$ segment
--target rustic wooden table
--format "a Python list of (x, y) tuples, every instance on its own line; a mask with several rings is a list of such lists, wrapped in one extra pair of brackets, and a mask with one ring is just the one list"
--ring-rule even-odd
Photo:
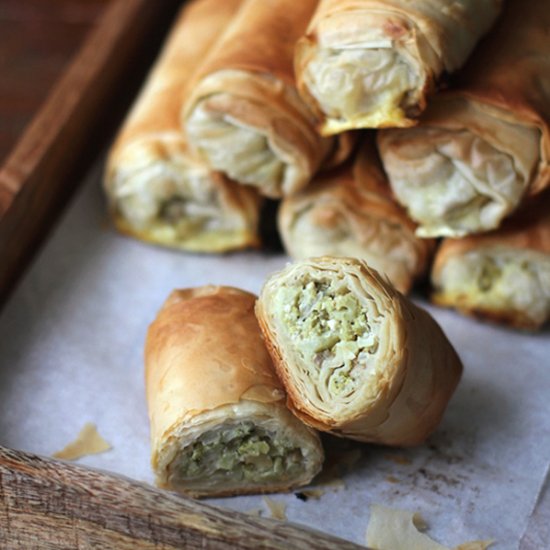
[(71, 57), (78, 49), (91, 28), (95, 25), (109, 0), (0, 0), (0, 7), (0, 97), (0, 165), (6, 157), (23, 131), (47, 96), (52, 86), (61, 75)]

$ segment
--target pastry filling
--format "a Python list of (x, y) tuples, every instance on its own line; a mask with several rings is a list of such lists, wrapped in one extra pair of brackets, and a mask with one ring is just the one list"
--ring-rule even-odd
[(366, 260), (369, 266), (386, 275), (401, 292), (407, 291), (411, 277), (415, 277), (418, 267), (418, 256), (414, 241), (414, 235), (397, 224), (381, 219), (364, 217), (355, 224), (350, 216), (334, 210), (319, 200), (312, 206), (299, 213), (292, 229), (291, 241), (286, 245), (296, 259), (325, 256), (346, 257), (354, 257)]
[(155, 225), (170, 226), (184, 237), (190, 233), (210, 229), (219, 229), (223, 224), (223, 219), (220, 215), (219, 197), (207, 173), (199, 170), (180, 170), (175, 166), (166, 163), (134, 172), (118, 190), (117, 197), (118, 208), (130, 225), (138, 230)]
[(352, 45), (343, 49), (324, 48), (318, 50), (308, 65), (305, 76), (307, 86), (325, 114), (338, 121), (350, 121), (349, 127), (353, 127), (353, 121), (359, 122), (361, 127), (367, 125), (375, 127), (398, 121), (406, 111), (415, 107), (417, 88), (421, 86), (420, 79), (406, 59), (391, 47), (378, 47), (368, 48)]
[(550, 256), (531, 251), (514, 249), (490, 248), (484, 250), (472, 251), (460, 256), (452, 257), (444, 266), (441, 272), (439, 284), (439, 291), (459, 306), (499, 313), (517, 313), (536, 324), (543, 324), (550, 316)]
[(130, 231), (138, 233), (155, 242), (178, 245), (191, 249), (205, 250), (217, 246), (222, 247), (241, 240), (243, 232), (250, 231), (243, 215), (237, 209), (229, 209), (223, 206), (223, 194), (231, 192), (232, 182), (219, 180), (220, 176), (201, 165), (191, 163), (182, 153), (179, 139), (161, 144), (155, 144), (154, 148), (147, 142), (130, 149), (125, 153), (129, 158), (121, 163), (114, 180), (113, 203), (119, 217)]
[[(537, 130), (509, 123), (480, 113), (471, 124), (472, 129), (485, 124), (484, 135), (491, 136), (491, 142), (470, 130), (433, 127), (428, 126), (403, 130), (387, 130), (382, 137), (381, 151), (384, 164), (396, 197), (407, 209), (412, 218), (421, 225), (417, 232), (421, 237), (458, 236), (490, 230), (498, 227), (503, 219), (517, 208), (528, 186), (538, 161), (539, 136)], [(476, 113), (460, 107), (460, 116), (464, 116), (466, 126), (470, 125), (469, 119)]]
[[(270, 142), (267, 136), (258, 129), (248, 126), (216, 109), (208, 109), (208, 103), (213, 100), (209, 98), (198, 104), (187, 120), (186, 129), (191, 141), (201, 154), (214, 169), (224, 172), (231, 178), (242, 183), (258, 187), (268, 196), (279, 197), (288, 177), (293, 177), (292, 160), (281, 155)], [(215, 99), (223, 99), (225, 94), (218, 94)], [(250, 105), (250, 101), (242, 99), (243, 103)], [(236, 98), (231, 98), (231, 102), (236, 102)]]
[(176, 484), (178, 480), (186, 482), (186, 486), (192, 487), (194, 481), (198, 484), (235, 483), (246, 481), (251, 483), (278, 482), (295, 479), (305, 472), (305, 461), (300, 447), (281, 434), (268, 431), (250, 422), (243, 421), (235, 423), (227, 422), (202, 434), (190, 445), (183, 449), (169, 467), (170, 475)]
[(276, 314), (281, 320), (288, 340), (303, 359), (304, 364), (313, 365), (313, 370), (308, 369), (307, 377), (313, 379), (321, 400), (347, 399), (352, 395), (358, 383), (362, 383), (368, 376), (368, 367), (379, 346), (377, 331), (378, 320), (374, 315), (371, 319), (365, 309), (354, 294), (342, 282), (321, 279), (307, 281), (290, 286), (284, 285), (279, 288), (275, 300)]

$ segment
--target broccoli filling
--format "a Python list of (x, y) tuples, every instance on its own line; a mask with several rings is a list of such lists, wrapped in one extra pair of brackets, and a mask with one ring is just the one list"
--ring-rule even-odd
[(484, 292), (488, 292), (496, 281), (502, 276), (502, 271), (493, 258), (487, 256), (483, 261), (479, 263), (477, 277), (477, 285), (480, 291)]
[(286, 439), (256, 426), (250, 422), (242, 422), (235, 425), (226, 424), (219, 428), (205, 432), (183, 451), (170, 468), (179, 479), (194, 481), (201, 481), (207, 478), (213, 481), (226, 481), (237, 482), (245, 480), (252, 482), (278, 481), (295, 478), (304, 471), (303, 456), (300, 448)]
[(175, 196), (163, 201), (160, 205), (158, 216), (159, 221), (166, 223), (177, 228), (179, 232), (186, 234), (195, 234), (201, 231), (215, 228), (220, 225), (219, 212), (219, 207), (216, 203), (210, 204), (199, 204), (183, 197)]
[(515, 311), (522, 312), (536, 322), (543, 322), (550, 314), (550, 261), (547, 256), (529, 251), (497, 249), (493, 251), (475, 251), (450, 259), (443, 269), (441, 276), (441, 284), (444, 292), (453, 296), (471, 307), (500, 311)]
[(228, 226), (228, 221), (221, 216), (220, 197), (208, 175), (201, 171), (166, 163), (162, 165), (135, 171), (127, 180), (124, 188), (119, 191), (118, 202), (118, 209), (131, 226), (137, 229), (156, 227), (172, 228), (179, 235), (187, 237), (205, 230), (221, 229)]
[(332, 396), (349, 395), (354, 389), (370, 356), (376, 353), (379, 343), (372, 330), (371, 323), (358, 299), (343, 285), (336, 286), (332, 281), (310, 281), (301, 285), (280, 287), (277, 302), (282, 307), (282, 320), (290, 340), (307, 362), (312, 361), (318, 370), (308, 375), (319, 379)]

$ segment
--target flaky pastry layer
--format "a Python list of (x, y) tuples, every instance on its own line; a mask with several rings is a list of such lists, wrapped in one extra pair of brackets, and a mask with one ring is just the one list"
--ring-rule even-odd
[(359, 440), (391, 445), (414, 445), (420, 443), (435, 429), (460, 378), (462, 366), (456, 353), (435, 321), (425, 312), (412, 304), (362, 261), (357, 259), (324, 257), (299, 262), (272, 276), (264, 286), (256, 306), (256, 313), (269, 350), (288, 395), (288, 404), (292, 411), (309, 425), (334, 434)]
[(181, 131), (179, 121), (181, 107), (192, 72), (200, 59), (215, 41), (219, 32), (231, 20), (242, 0), (229, 0), (220, 7), (216, 0), (197, 0), (184, 7), (154, 68), (122, 128), (110, 152), (105, 178), (105, 188), (113, 217), (118, 228), (123, 232), (151, 242), (192, 251), (215, 252), (241, 248), (258, 244), (257, 228), (260, 199), (253, 190), (244, 188), (224, 177), (193, 156)]
[(300, 92), (322, 120), (321, 130), (324, 135), (330, 135), (354, 128), (393, 127), (412, 126), (426, 105), (427, 95), (433, 92), (442, 73), (455, 71), (463, 64), (479, 39), (491, 26), (499, 13), (502, 3), (494, 0), (462, 0), (458, 2), (449, 0), (390, 0), (321, 0), (318, 8), (305, 36), (298, 42), (295, 63)]
[(325, 256), (357, 257), (365, 260), (371, 267), (386, 275), (398, 290), (405, 293), (409, 291), (415, 279), (423, 275), (427, 267), (434, 242), (414, 237), (415, 226), (391, 196), (387, 181), (380, 167), (379, 160), (372, 143), (367, 140), (362, 146), (353, 164), (316, 178), (306, 190), (282, 201), (278, 219), (279, 228), (286, 249), (294, 259)]
[(182, 121), (191, 145), (209, 164), (240, 182), (254, 186), (261, 194), (274, 198), (293, 193), (306, 185), (322, 163), (335, 151), (335, 141), (321, 138), (315, 130), (315, 118), (296, 92), (292, 62), (295, 42), (304, 31), (317, 4), (317, 0), (277, 0), (266, 3), (253, 0), (245, 0), (241, 10), (201, 66), (195, 78), (192, 95), (186, 102)]
[(323, 454), (318, 437), (287, 410), (284, 403), (284, 392), (262, 340), (254, 311), (255, 295), (234, 288), (209, 286), (200, 288), (174, 291), (163, 306), (148, 332), (145, 354), (147, 398), (151, 428), (152, 464), (158, 485), (195, 496), (216, 496), (289, 490), (294, 487), (308, 483), (321, 467)]

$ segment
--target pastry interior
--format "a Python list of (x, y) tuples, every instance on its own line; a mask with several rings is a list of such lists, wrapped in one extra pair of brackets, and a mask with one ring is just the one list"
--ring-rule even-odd
[(392, 328), (387, 318), (379, 308), (380, 304), (371, 297), (352, 276), (319, 270), (296, 273), (292, 278), (279, 281), (268, 307), (268, 316), (277, 322), (275, 328), (282, 348), (288, 348), (294, 367), (292, 374), (295, 390), (305, 397), (311, 407), (323, 416), (327, 410), (331, 410), (331, 419), (336, 423), (341, 420), (349, 420), (350, 412), (357, 409), (357, 404), (374, 400), (385, 384), (385, 377), (392, 375), (386, 370), (386, 361), (380, 361), (378, 357), (384, 357), (391, 363)]
[(181, 447), (174, 440), (171, 459), (167, 467), (168, 484), (176, 488), (180, 487), (185, 491), (200, 494), (217, 488), (225, 494), (246, 487), (246, 492), (265, 492), (274, 486), (279, 487), (290, 486), (302, 479), (307, 480), (320, 467), (319, 458), (314, 455), (312, 445), (304, 445), (304, 437), (306, 428), (296, 429), (298, 422), (283, 405), (271, 405), (268, 411), (262, 403), (242, 402), (237, 406), (229, 405), (221, 407), (193, 425), (183, 429), (192, 433), (192, 438), (187, 434), (178, 440), (185, 442)]
[(406, 207), (410, 215), (419, 225), (417, 235), (424, 237), (449, 236), (457, 237), (498, 228), (504, 218), (516, 209), (523, 199), (539, 162), (540, 133), (536, 128), (516, 123), (500, 110), (481, 106), (458, 98), (432, 107), (423, 124), (415, 128), (404, 130), (385, 130), (379, 137), (380, 153), (396, 198)]
[(145, 140), (133, 144), (121, 153), (111, 187), (111, 199), (117, 225), (121, 230), (149, 241), (180, 247), (187, 250), (208, 251), (219, 251), (234, 247), (242, 247), (257, 241), (256, 235), (258, 198), (248, 190), (237, 189), (237, 184), (214, 172), (207, 166), (192, 159), (179, 135), (154, 142)]
[[(411, 52), (405, 45), (397, 48), (395, 42), (384, 29), (387, 25), (387, 16), (368, 14), (363, 24), (361, 15), (357, 14), (353, 26), (345, 25), (350, 31), (343, 37), (341, 33), (327, 31), (327, 37), (313, 51), (308, 61), (303, 77), (309, 92), (315, 99), (324, 113), (330, 118), (326, 129), (329, 134), (352, 128), (411, 125), (402, 120), (408, 115), (417, 112), (422, 90), (426, 86), (427, 75), (415, 55), (422, 55), (422, 50), (417, 48), (416, 41), (411, 41)], [(332, 16), (331, 23), (337, 29), (338, 18), (349, 21), (350, 16), (346, 13)], [(408, 23), (402, 18), (394, 24), (407, 29)]]
[(186, 116), (185, 127), (190, 141), (201, 156), (215, 169), (223, 172), (236, 181), (257, 187), (263, 195), (276, 198), (305, 185), (316, 167), (308, 166), (308, 160), (304, 160), (310, 153), (310, 149), (318, 147), (327, 150), (318, 156), (323, 158), (328, 150), (328, 143), (323, 144), (315, 135), (311, 118), (295, 91), (283, 86), (268, 75), (252, 75), (246, 71), (224, 70), (207, 77), (200, 84), (201, 88), (212, 91), (199, 96), (196, 102)]
[(501, 318), (521, 327), (536, 328), (550, 318), (550, 255), (531, 250), (500, 246), (487, 246), (449, 257), (441, 267), (433, 282), (436, 288), (434, 301), (443, 305), (449, 305), (490, 317)]

